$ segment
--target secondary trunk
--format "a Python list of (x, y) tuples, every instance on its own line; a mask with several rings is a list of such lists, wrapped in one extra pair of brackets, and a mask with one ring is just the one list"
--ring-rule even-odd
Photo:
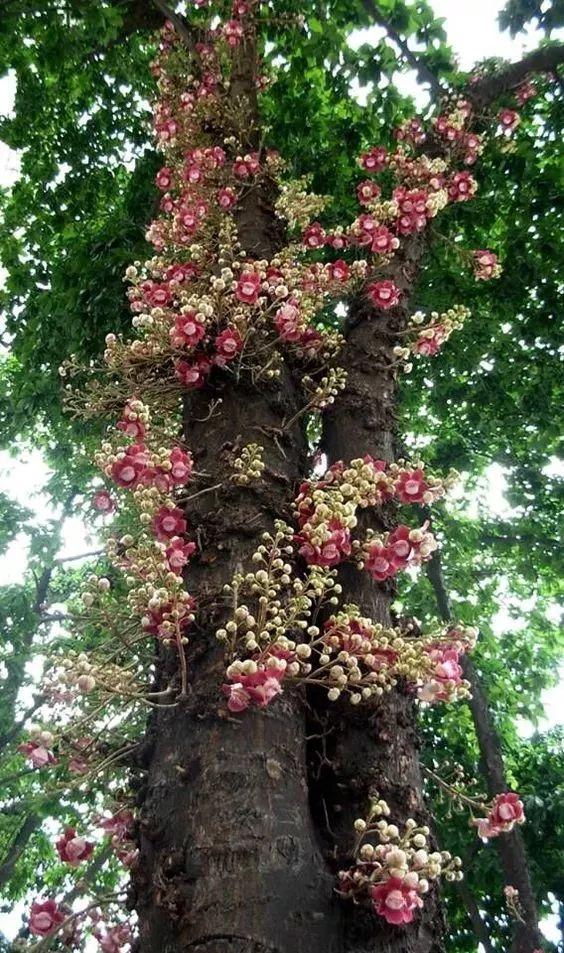
[[(353, 709), (345, 704), (327, 710), (324, 716), (329, 735), (330, 765), (325, 774), (330, 825), (335, 834), (339, 852), (345, 855), (351, 844), (353, 820), (365, 813), (369, 796), (376, 792), (389, 802), (394, 819), (400, 823), (411, 817), (428, 825), (430, 819), (423, 803), (415, 706), (412, 695), (400, 688), (385, 696), (368, 711)], [(389, 461), (394, 460), (396, 384), (392, 350), (397, 341), (396, 333), (405, 326), (407, 304), (376, 317), (367, 302), (360, 298), (352, 304), (344, 365), (348, 373), (346, 390), (327, 419), (324, 434), (324, 447), (330, 463), (340, 459), (347, 461), (366, 454)], [(442, 949), (443, 919), (436, 891), (426, 898), (422, 915), (410, 926), (400, 931), (389, 927), (375, 917), (352, 917), (347, 921), (345, 949), (351, 953), (362, 953), (376, 950), (388, 953), (437, 953)], [(362, 613), (385, 625), (393, 624), (391, 609), (393, 585), (374, 583), (367, 574), (348, 567), (341, 575), (346, 601), (358, 604)], [(404, 291), (406, 303), (424, 251), (424, 241), (415, 237), (394, 265), (393, 279)], [(376, 529), (390, 529), (392, 514), (383, 509), (377, 516)], [(370, 524), (374, 526), (376, 520), (371, 512)]]

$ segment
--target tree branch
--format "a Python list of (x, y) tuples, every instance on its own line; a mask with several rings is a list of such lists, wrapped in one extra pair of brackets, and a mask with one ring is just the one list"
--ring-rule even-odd
[(500, 96), (518, 86), (532, 73), (550, 72), (555, 70), (564, 63), (564, 44), (559, 43), (537, 49), (523, 58), (467, 87), (466, 95), (475, 105), (483, 108), (487, 106)]
[(0, 887), (3, 887), (11, 877), (15, 866), (21, 855), (25, 849), (31, 836), (40, 824), (41, 820), (39, 816), (32, 813), (27, 816), (14, 838), (0, 866)]
[(183, 19), (172, 10), (164, 0), (153, 0), (154, 6), (162, 13), (164, 17), (172, 23), (176, 31), (190, 51), (196, 56), (198, 55), (193, 35)]
[(372, 20), (384, 28), (390, 38), (399, 48), (405, 60), (416, 71), (421, 82), (429, 85), (436, 99), (440, 99), (448, 92), (442, 87), (438, 78), (432, 71), (409, 47), (407, 43), (390, 24), (378, 8), (376, 0), (362, 0), (364, 8)]
[[(541, 938), (538, 925), (538, 914), (535, 895), (533, 890), (525, 847), (519, 829), (514, 829), (495, 840), (506, 884), (517, 887), (524, 920), (514, 920), (512, 924), (513, 936), (512, 953), (529, 953), (533, 949), (540, 946)], [(480, 753), (480, 767), (490, 797), (507, 790), (507, 785), (501, 738), (491, 715), (487, 696), (471, 659), (465, 655), (460, 659), (464, 675), (470, 684), (471, 692), (469, 702)], [(427, 575), (434, 591), (440, 616), (447, 624), (453, 621), (451, 605), (444, 579), (439, 551), (435, 551), (426, 566)], [(426, 517), (430, 517), (430, 511), (423, 506)]]

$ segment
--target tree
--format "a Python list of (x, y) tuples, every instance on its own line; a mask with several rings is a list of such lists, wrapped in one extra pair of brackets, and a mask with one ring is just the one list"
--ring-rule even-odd
[[(86, 403), (71, 389), (68, 405), (88, 417), (123, 413), (117, 433), (133, 441), (133, 450), (106, 438), (97, 462), (123, 489), (118, 531), (101, 574), (86, 578), (81, 603), (71, 614), (89, 656), (50, 656), (70, 688), (83, 691), (97, 738), (85, 741), (63, 720), (58, 736), (57, 784), (69, 781), (69, 769), (88, 781), (121, 760), (128, 774), (140, 772), (132, 902), (139, 913), (141, 950), (353, 949), (440, 950), (444, 925), (434, 887), (412, 921), (422, 897), (407, 883), (392, 898), (413, 925), (400, 929), (386, 922), (388, 879), (376, 877), (375, 917), (352, 843), (372, 802), (371, 824), (391, 810), (394, 820), (426, 826), (413, 695), (449, 697), (462, 690), (457, 659), (473, 639), (469, 630), (458, 626), (428, 635), (393, 610), (393, 577), (404, 564), (427, 559), (434, 543), (427, 534), (392, 533), (399, 517), (388, 499), (437, 502), (445, 485), (413, 462), (393, 464), (399, 441), (396, 425), (397, 368), (407, 351), (432, 353), (467, 314), (432, 284), (445, 266), (431, 220), (450, 198), (451, 234), (460, 227), (456, 203), (472, 196), (475, 180), (456, 163), (475, 160), (480, 140), (468, 121), (488, 129), (490, 106), (522, 85), (532, 71), (557, 68), (562, 48), (549, 45), (518, 66), (502, 67), (469, 85), (450, 74), (447, 60), (439, 71), (470, 107), (446, 101), (427, 146), (439, 181), (420, 196), (426, 167), (418, 123), (400, 126), (414, 153), (365, 152), (363, 162), (412, 190), (396, 196), (401, 208), (382, 206), (371, 178), (364, 186), (368, 210), (346, 233), (347, 253), (337, 223), (350, 220), (349, 167), (327, 173), (339, 206), (323, 227), (310, 222), (324, 207), (266, 146), (274, 135), (263, 127), (257, 99), (258, 51), (271, 30), (281, 49), (297, 28), (290, 9), (282, 21), (257, 25), (244, 7), (221, 31), (219, 60), (201, 46), (206, 13), (166, 28), (157, 72), (163, 96), (156, 127), (167, 152), (167, 164), (157, 175), (165, 213), (148, 231), (163, 261), (128, 269), (135, 320), (149, 348), (109, 338), (107, 381), (86, 385)], [(376, 658), (365, 671), (349, 653), (352, 682), (323, 657), (362, 635)], [(106, 825), (123, 860), (133, 862), (128, 809), (122, 800)], [(327, 80), (313, 64), (312, 87), (327, 104), (341, 96), (346, 69)], [(298, 28), (301, 41), (277, 102), (282, 108), (309, 45)], [(443, 310), (426, 325), (409, 321), (414, 302), (427, 298)], [(325, 479), (315, 481), (308, 456), (319, 440), (331, 466)], [(25, 751), (35, 763), (51, 758), (49, 732), (35, 735)], [(357, 139), (369, 137), (355, 107), (347, 103), (340, 111)], [(348, 864), (357, 877), (341, 876), (342, 893), (358, 895), (360, 908), (333, 895), (333, 877)], [(335, 333), (334, 303), (349, 299), (344, 346)], [(109, 7), (103, 12), (116, 36), (135, 11)], [(323, 62), (328, 52), (321, 21), (312, 15), (308, 34), (321, 35), (313, 59)], [(274, 521), (293, 523), (296, 487), (307, 478), (297, 498), (300, 528), (286, 569), (294, 534)], [(480, 252), (476, 262), (480, 278), (497, 272), (496, 255)], [(26, 386), (20, 376), (30, 359), (7, 370), (26, 407)], [(394, 36), (413, 30), (402, 7), (389, 24)], [(336, 4), (331, 23), (344, 34), (354, 21)], [(35, 329), (44, 303), (31, 295), (24, 304)], [(190, 69), (207, 83), (191, 87), (186, 100), (179, 99)], [(364, 573), (348, 563), (353, 528)], [(42, 914), (56, 928), (60, 909), (32, 911), (32, 929)], [(458, 432), (446, 440), (445, 463), (456, 462)], [(361, 250), (373, 245), (374, 214), (384, 221), (366, 265)], [(110, 731), (99, 741), (99, 692)], [(144, 740), (138, 742), (144, 706), (153, 708)], [(56, 415), (54, 429), (67, 446), (69, 425)], [(193, 466), (185, 446), (193, 450), (197, 483), (181, 491)], [(128, 698), (138, 705), (125, 725), (119, 714)], [(82, 374), (74, 358), (64, 368), (75, 384)], [(276, 98), (266, 93), (263, 116), (271, 121)], [(159, 548), (138, 529), (149, 524), (163, 545)], [(195, 607), (182, 585), (182, 571), (195, 548), (186, 576)], [(12, 295), (22, 294), (22, 277), (14, 267)], [(513, 127), (519, 115), (506, 107), (501, 119)], [(71, 837), (74, 851), (89, 852), (83, 837)], [(180, 396), (184, 423), (182, 441), (176, 436)], [(426, 8), (417, 27), (433, 33)], [(6, 218), (26, 205), (20, 191)], [(152, 657), (142, 630), (155, 637), (156, 655)], [(58, 846), (62, 861), (69, 860), (66, 834)], [(456, 877), (456, 865), (443, 856), (448, 876)], [(303, 597), (320, 605), (311, 619)], [(372, 5), (364, 3), (358, 19), (373, 16)], [(264, 598), (250, 611), (244, 604), (262, 592)], [(112, 506), (111, 496), (101, 491), (98, 506)], [(358, 671), (365, 694), (353, 690)], [(292, 126), (282, 111), (278, 129)], [(259, 570), (248, 579), (256, 551)], [(47, 11), (59, 23), (57, 4)], [(219, 698), (222, 681), (229, 707)], [(101, 224), (112, 235), (115, 222)]]

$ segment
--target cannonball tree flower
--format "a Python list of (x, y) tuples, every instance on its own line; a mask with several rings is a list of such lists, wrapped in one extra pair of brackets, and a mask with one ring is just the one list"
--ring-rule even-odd
[(100, 949), (103, 953), (122, 953), (131, 942), (132, 938), (131, 927), (127, 924), (120, 924), (102, 930), (99, 926), (93, 930), (93, 935), (98, 941)]
[(432, 703), (440, 701), (448, 701), (455, 697), (458, 688), (462, 683), (462, 669), (459, 663), (459, 653), (456, 649), (437, 646), (425, 650), (427, 655), (433, 664), (433, 672), (418, 691), (418, 696), (420, 700)]
[(243, 339), (236, 328), (230, 327), (219, 334), (215, 339), (214, 343), (216, 350), (216, 356), (213, 362), (221, 365), (236, 358), (243, 346)]
[(169, 568), (172, 572), (181, 574), (184, 567), (187, 563), (190, 557), (196, 551), (196, 544), (192, 542), (186, 542), (182, 539), (178, 537), (174, 537), (170, 542), (166, 549), (166, 557)]
[(18, 746), (18, 751), (31, 761), (33, 768), (42, 768), (48, 765), (57, 764), (57, 760), (48, 746), (49, 742), (43, 743), (40, 740), (27, 742), (23, 743)]
[(342, 283), (348, 281), (350, 277), (350, 269), (347, 263), (341, 259), (338, 260), (330, 264), (327, 269), (329, 275), (332, 280)]
[(367, 296), (376, 307), (383, 310), (387, 310), (398, 305), (401, 297), (401, 291), (392, 280), (382, 280), (368, 285), (366, 289)]
[(107, 514), (113, 512), (116, 507), (115, 501), (107, 490), (102, 489), (96, 492), (93, 497), (93, 505), (100, 513)]
[(174, 346), (179, 347), (187, 346), (193, 348), (201, 341), (205, 334), (205, 326), (198, 317), (196, 311), (191, 309), (186, 312), (176, 317), (174, 326), (170, 329), (169, 334), (171, 342)]
[(234, 207), (237, 200), (237, 195), (234, 189), (230, 187), (225, 187), (219, 190), (217, 199), (220, 207), (221, 208), (226, 211)]
[(281, 682), (285, 673), (285, 661), (273, 659), (274, 664), (261, 667), (257, 667), (256, 663), (246, 663), (248, 670), (242, 670), (240, 664), (231, 665), (227, 671), (227, 678), (234, 683), (222, 685), (222, 691), (228, 698), (228, 708), (232, 711), (242, 711), (250, 705), (260, 708), (265, 708), (282, 690)]
[(236, 20), (233, 19), (224, 24), (223, 30), (223, 34), (229, 46), (233, 48), (239, 44), (244, 35), (244, 30), (242, 24)]
[(175, 363), (175, 374), (185, 388), (196, 389), (203, 387), (211, 369), (211, 363), (207, 357), (200, 356), (191, 362), (180, 360)]
[(499, 832), (507, 832), (512, 830), (515, 824), (521, 824), (525, 822), (524, 806), (518, 794), (514, 792), (505, 792), (495, 796), (488, 818), (488, 820), (492, 828), (496, 828)]
[(395, 494), (398, 500), (403, 503), (421, 503), (426, 502), (425, 497), (429, 487), (425, 479), (424, 470), (418, 469), (416, 470), (403, 470), (394, 485)]
[(94, 844), (88, 841), (83, 837), (77, 835), (74, 828), (67, 828), (62, 836), (56, 841), (55, 846), (61, 860), (71, 866), (75, 867), (90, 857), (94, 849)]
[(499, 122), (501, 127), (504, 132), (511, 133), (520, 124), (521, 120), (519, 113), (514, 110), (508, 109), (502, 109), (498, 116)]
[(380, 187), (375, 183), (370, 180), (365, 180), (357, 185), (357, 195), (358, 199), (361, 204), (369, 204), (377, 199), (381, 193)]
[(302, 237), (302, 241), (305, 247), (312, 249), (323, 247), (325, 243), (326, 235), (324, 229), (319, 223), (316, 222), (309, 225), (304, 231)]
[(403, 878), (391, 877), (383, 883), (376, 884), (370, 887), (369, 893), (376, 913), (385, 918), (388, 923), (396, 925), (409, 923), (413, 921), (414, 916), (417, 910), (423, 907), (423, 901), (414, 886), (412, 879), (409, 875)]
[(170, 468), (170, 472), (174, 485), (178, 486), (185, 485), (191, 477), (193, 466), (193, 462), (191, 454), (179, 447), (176, 447), (171, 450), (169, 458)]
[(154, 516), (151, 524), (153, 532), (158, 540), (165, 541), (175, 536), (179, 536), (187, 531), (187, 522), (181, 509), (177, 507), (172, 507), (162, 506)]
[(149, 461), (145, 446), (142, 444), (135, 444), (128, 448), (124, 454), (120, 454), (117, 460), (112, 464), (110, 472), (115, 483), (123, 488), (130, 489), (135, 487), (139, 482), (144, 470), (148, 467)]
[(308, 539), (306, 535), (297, 537), (298, 541), (302, 543), (299, 552), (309, 565), (316, 565), (324, 567), (332, 567), (339, 564), (343, 558), (351, 554), (350, 530), (334, 519), (329, 521), (328, 526), (327, 538), (319, 544), (313, 543)]
[(364, 170), (374, 173), (382, 172), (386, 167), (389, 161), (387, 151), (385, 147), (373, 147), (367, 152), (362, 154), (359, 159), (359, 164)]
[(446, 329), (443, 324), (436, 324), (429, 328), (426, 328), (420, 331), (417, 338), (413, 343), (412, 348), (415, 353), (422, 356), (435, 356), (439, 351), (448, 336)]
[(179, 263), (171, 265), (165, 270), (165, 278), (171, 285), (178, 284), (183, 284), (197, 277), (199, 273), (199, 268), (195, 263), (189, 262), (183, 263)]
[(152, 283), (150, 287), (145, 290), (145, 298), (152, 307), (165, 307), (172, 301), (172, 293), (168, 285), (162, 284)]
[(155, 182), (158, 188), (165, 192), (171, 187), (172, 183), (172, 170), (168, 167), (164, 167), (159, 170), (156, 176)]
[(244, 271), (240, 276), (236, 285), (235, 294), (239, 301), (248, 304), (254, 304), (258, 299), (261, 289), (261, 280), (259, 275), (254, 272), (248, 271)]
[(389, 550), (387, 546), (379, 542), (373, 542), (368, 548), (364, 561), (364, 567), (375, 581), (383, 581), (394, 576), (398, 570), (397, 565), (393, 557), (393, 553)]
[(460, 202), (472, 199), (477, 189), (477, 185), (476, 181), (469, 172), (464, 171), (453, 174), (448, 186), (448, 192), (450, 200), (454, 202)]
[(303, 329), (300, 326), (300, 313), (298, 307), (290, 303), (285, 303), (276, 313), (274, 319), (275, 325), (282, 340), (289, 342), (295, 342), (299, 340)]
[(488, 250), (475, 250), (473, 254), (474, 270), (474, 275), (477, 280), (488, 280), (492, 278), (498, 277), (501, 272), (501, 267), (496, 254)]
[(45, 901), (34, 901), (32, 904), (29, 917), (29, 929), (32, 934), (36, 936), (45, 937), (53, 933), (65, 920), (65, 915), (55, 900), (50, 899)]
[(399, 240), (386, 226), (382, 225), (372, 231), (371, 236), (371, 243), (370, 248), (373, 253), (383, 255), (388, 255), (394, 252), (399, 246)]
[(529, 81), (525, 81), (515, 92), (516, 98), (520, 106), (525, 104), (529, 99), (534, 98), (537, 94), (537, 89), (533, 82)]

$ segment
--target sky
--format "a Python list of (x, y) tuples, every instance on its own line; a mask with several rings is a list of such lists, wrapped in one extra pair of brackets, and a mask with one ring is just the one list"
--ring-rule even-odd
[[(447, 35), (462, 68), (469, 68), (478, 60), (492, 55), (518, 60), (524, 53), (538, 45), (539, 35), (532, 30), (514, 40), (506, 33), (500, 33), (496, 22), (497, 14), (505, 4), (505, 0), (431, 0), (431, 4), (438, 16), (444, 17)], [(28, 451), (15, 460), (7, 452), (0, 452), (0, 488), (22, 504), (32, 507), (44, 520), (49, 503), (41, 492), (49, 472), (37, 451)], [(80, 519), (74, 518), (65, 524), (60, 557), (69, 557), (96, 547), (94, 539), (87, 540), (88, 531)], [(22, 581), (26, 566), (26, 547), (24, 538), (18, 538), (5, 557), (0, 558), (0, 578), (3, 583)], [(502, 515), (508, 506), (503, 494), (503, 472), (498, 468), (484, 493), (487, 504), (493, 512)], [(16, 180), (19, 166), (18, 157), (0, 142), (0, 186), (8, 186)], [(13, 76), (0, 77), (0, 116), (8, 114), (12, 108), (15, 89)], [(541, 727), (545, 728), (558, 722), (558, 688), (543, 694), (546, 717)], [(425, 95), (418, 91), (413, 73), (398, 75), (398, 84), (402, 90), (415, 96), (418, 105), (425, 105)], [(0, 927), (9, 934), (19, 927), (21, 910), (13, 916), (0, 918)], [(548, 938), (557, 943), (559, 935), (555, 918), (550, 918), (543, 926)], [(352, 36), (352, 44), (366, 42), (367, 34), (364, 30), (362, 35)], [(533, 726), (523, 723), (521, 729), (523, 734), (530, 734)], [(377, 38), (381, 32), (378, 27), (367, 33)], [(502, 631), (505, 622), (502, 616), (497, 622)], [(0, 267), (0, 283), (3, 276)]]

